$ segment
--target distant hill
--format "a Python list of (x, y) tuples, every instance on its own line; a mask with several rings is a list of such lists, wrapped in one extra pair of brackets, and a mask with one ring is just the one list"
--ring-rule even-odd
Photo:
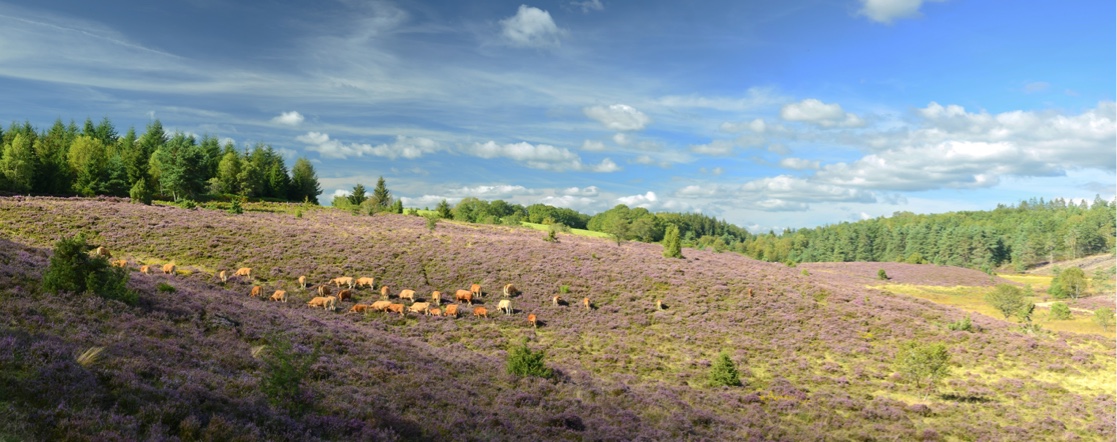
[[(427, 218), (401, 215), (354, 216), (339, 210), (268, 213), (247, 208), (245, 213), (130, 204), (118, 199), (0, 198), (0, 410), (0, 440), (869, 440), (884, 436), (904, 440), (1113, 440), (1115, 343), (1093, 335), (1022, 334), (1016, 324), (975, 316), (979, 332), (951, 331), (946, 326), (967, 316), (956, 309), (864, 288), (858, 274), (804, 270), (728, 253), (683, 249), (684, 259), (663, 258), (660, 245), (558, 234), (558, 242), (546, 242), (544, 231), (441, 221), (430, 230)], [(342, 276), (373, 276), (393, 293), (408, 287), (424, 298), (481, 283), (490, 318), (338, 313), (306, 307), (314, 286)], [(81, 232), (129, 262), (130, 287), (140, 292), (134, 307), (87, 294), (45, 293), (39, 285), (55, 240)], [(932, 393), (897, 373), (897, 349), (912, 342), (945, 344), (952, 374)], [(270, 402), (269, 381), (286, 372), (266, 365), (274, 353), (311, 362), (289, 402)], [(556, 372), (555, 379), (518, 378), (505, 369), (511, 348), (524, 343), (545, 354), (544, 363)], [(711, 387), (706, 381), (721, 352), (737, 365), (742, 387)], [(288, 291), (293, 300), (285, 304), (247, 297), (252, 285)], [(523, 292), (512, 299), (514, 315), (495, 313), (503, 284), (514, 283)], [(177, 276), (138, 273), (139, 264), (177, 264)], [(216, 272), (251, 266), (254, 278), (234, 278), (223, 285)], [(356, 290), (358, 303), (374, 302), (380, 293), (364, 288)], [(534, 312), (543, 324), (534, 330), (525, 318)], [(312, 289), (302, 290), (295, 280), (308, 275)], [(552, 305), (552, 297), (560, 292), (570, 305)], [(593, 309), (580, 308), (587, 296)]]

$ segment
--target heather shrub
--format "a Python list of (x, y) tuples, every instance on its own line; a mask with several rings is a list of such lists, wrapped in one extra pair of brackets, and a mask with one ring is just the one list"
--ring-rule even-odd
[(64, 238), (55, 243), (54, 253), (43, 276), (43, 289), (56, 293), (64, 291), (77, 293), (90, 292), (102, 297), (121, 301), (130, 304), (136, 304), (139, 295), (127, 288), (128, 275), (126, 269), (110, 266), (105, 257), (91, 256), (88, 252), (92, 247), (87, 244), (83, 234), (79, 234), (75, 236)]
[(722, 352), (714, 362), (711, 367), (708, 377), (708, 384), (711, 386), (741, 386), (742, 384), (739, 378), (739, 373), (736, 366), (727, 353)]
[(261, 374), (260, 387), (262, 392), (267, 396), (269, 403), (275, 407), (284, 409), (294, 415), (300, 415), (309, 409), (310, 403), (307, 395), (302, 386), (303, 380), (309, 375), (311, 366), (319, 359), (320, 347), (316, 345), (313, 351), (309, 353), (296, 351), (290, 341), (285, 338), (276, 336), (271, 339), (268, 346), (261, 353), (264, 366)]
[(551, 378), (554, 372), (544, 364), (544, 353), (542, 350), (534, 352), (528, 348), (526, 339), (521, 345), (513, 348), (509, 353), (507, 363), (507, 368), (509, 373), (522, 377), (527, 376), (535, 376), (545, 378)]
[(1068, 305), (1062, 302), (1056, 302), (1051, 305), (1050, 310), (1050, 318), (1056, 320), (1068, 320), (1072, 318), (1072, 313)]

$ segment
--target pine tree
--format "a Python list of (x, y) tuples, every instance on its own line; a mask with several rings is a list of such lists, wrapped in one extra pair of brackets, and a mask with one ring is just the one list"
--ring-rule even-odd
[(315, 204), (319, 204), (318, 195), (322, 194), (322, 190), (319, 184), (313, 165), (305, 158), (299, 158), (296, 161), (292, 170), (292, 177), (290, 199), (294, 201), (301, 201), (306, 200)]
[(680, 236), (678, 226), (671, 224), (667, 226), (664, 236), (663, 243), (664, 247), (663, 256), (671, 258), (682, 258)]
[(379, 177), (370, 200), (372, 203), (375, 211), (379, 211), (389, 209), (393, 202), (390, 192), (386, 186), (383, 176)]
[(3, 152), (0, 158), (0, 174), (4, 179), (4, 185), (10, 190), (21, 193), (30, 191), (34, 185), (37, 162), (31, 139), (20, 133), (15, 135), (10, 144), (3, 145)]
[(350, 196), (347, 198), (349, 203), (355, 208), (359, 207), (362, 203), (368, 199), (366, 195), (366, 190), (362, 184), (357, 184), (353, 189)]
[(740, 386), (742, 383), (739, 378), (739, 373), (734, 363), (726, 352), (722, 352), (714, 362), (710, 370), (708, 378), (708, 383), (712, 386)]
[(436, 211), (439, 218), (444, 219), (453, 219), (453, 212), (448, 203), (447, 200), (443, 199), (439, 203), (436, 208)]

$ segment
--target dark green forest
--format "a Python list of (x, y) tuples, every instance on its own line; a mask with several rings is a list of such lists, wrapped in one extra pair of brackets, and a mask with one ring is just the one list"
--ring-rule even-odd
[(108, 118), (95, 125), (89, 118), (81, 128), (73, 122), (66, 126), (60, 118), (47, 130), (38, 130), (29, 123), (13, 123), (5, 130), (0, 130), (0, 190), (11, 193), (68, 196), (131, 196), (133, 200), (149, 202), (154, 198), (173, 200), (230, 195), (277, 201), (308, 201), (316, 203), (321, 191), (313, 165), (304, 158), (299, 158), (290, 171), (280, 155), (270, 146), (260, 144), (239, 152), (231, 142), (222, 146), (216, 137), (206, 135), (200, 138), (179, 132), (167, 133), (158, 119), (150, 123), (143, 134), (137, 136), (133, 127), (121, 136)]

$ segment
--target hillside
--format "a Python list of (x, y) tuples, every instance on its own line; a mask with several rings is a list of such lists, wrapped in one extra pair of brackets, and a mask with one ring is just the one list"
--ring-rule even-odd
[[(307, 211), (303, 216), (249, 211), (243, 214), (128, 204), (120, 199), (0, 198), (0, 407), (9, 418), (0, 422), (0, 439), (56, 439), (429, 440), (801, 440), (893, 438), (935, 440), (1114, 439), (1114, 342), (1091, 334), (1021, 334), (1013, 324), (975, 316), (980, 332), (949, 331), (944, 325), (966, 316), (963, 311), (860, 287), (855, 275), (800, 270), (732, 254), (684, 249), (685, 260), (663, 259), (659, 245), (610, 241), (564, 234), (549, 244), (537, 230), (441, 222), (430, 232), (425, 218), (400, 215), (355, 216), (336, 210)], [(480, 282), (487, 293), (481, 304), (494, 311), (502, 284), (515, 283), (524, 293), (512, 299), (515, 315), (490, 314), (490, 319), (330, 313), (305, 307), (309, 295), (294, 282), (300, 274), (319, 284), (335, 276), (371, 276), (394, 289), (411, 288), (424, 297), (433, 289), (447, 293)], [(95, 241), (132, 263), (131, 286), (140, 292), (140, 303), (133, 307), (87, 295), (45, 293), (37, 286), (54, 240), (80, 232), (97, 232)], [(260, 387), (264, 369), (252, 349), (290, 340), (298, 354), (321, 351), (302, 387), (309, 410), (303, 416), (269, 405)], [(933, 395), (897, 376), (892, 363), (901, 344), (910, 340), (944, 343), (951, 354), (952, 373)], [(505, 369), (508, 348), (525, 338), (559, 374), (554, 380), (513, 377)], [(724, 350), (738, 366), (743, 387), (705, 387), (712, 360)], [(269, 303), (246, 296), (253, 283), (294, 294), (289, 304)], [(569, 286), (568, 300), (590, 297), (595, 309), (550, 305), (561, 286)], [(215, 272), (252, 266), (256, 281), (219, 282)], [(180, 275), (142, 275), (135, 264), (177, 263)], [(76, 356), (93, 346), (106, 348), (100, 361), (82, 364)], [(525, 322), (526, 313), (536, 313), (544, 325), (535, 331)], [(361, 303), (380, 296), (361, 289)], [(158, 290), (159, 283), (172, 285), (174, 293)]]

